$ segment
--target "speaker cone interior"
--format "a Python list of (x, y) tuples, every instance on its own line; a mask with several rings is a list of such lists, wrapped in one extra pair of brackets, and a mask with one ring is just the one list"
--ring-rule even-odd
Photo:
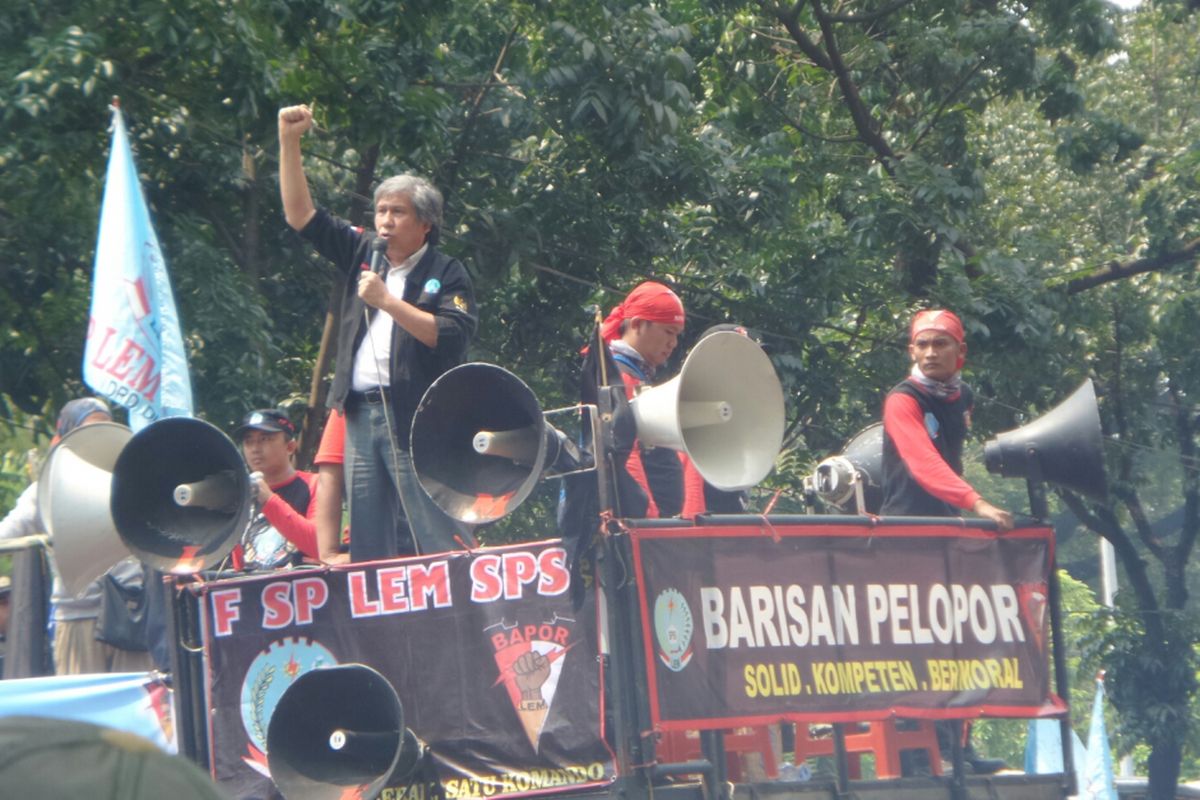
[[(414, 736), (405, 729), (403, 707), (391, 683), (377, 671), (360, 663), (314, 669), (297, 677), (279, 699), (269, 721), (267, 737), (268, 761), (273, 781), (287, 800), (335, 800), (348, 796), (375, 798), (391, 780), (403, 781), (414, 768), (421, 749)], [(348, 794), (348, 787), (357, 787), (361, 794)]]
[[(135, 434), (121, 453), (113, 469), (111, 514), (122, 539), (133, 553), (152, 566), (166, 572), (186, 574), (215, 566), (232, 550), (246, 529), (251, 507), (248, 472), (239, 449), (223, 432), (206, 422), (185, 416), (160, 419)], [(206, 505), (181, 506), (175, 496), (181, 485), (211, 486), (215, 484), (226, 486), (223, 499), (210, 498)]]
[(536, 486), (546, 465), (547, 439), (555, 431), (546, 424), (534, 393), (514, 374), (493, 364), (471, 363), (455, 367), (438, 378), (426, 392), (415, 414), (411, 431), (411, 454), (419, 482), (434, 502), (450, 516), (463, 522), (486, 523), (503, 517), (524, 501)]

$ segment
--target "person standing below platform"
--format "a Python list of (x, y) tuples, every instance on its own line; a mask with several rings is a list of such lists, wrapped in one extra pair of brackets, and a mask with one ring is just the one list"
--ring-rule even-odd
[[(54, 573), (51, 603), (54, 629), (53, 655), (56, 675), (149, 671), (154, 664), (145, 648), (131, 649), (111, 645), (97, 635), (103, 636), (100, 620), (107, 581), (133, 593), (142, 591), (144, 575), (142, 566), (132, 557), (123, 559), (102, 576), (88, 585), (80, 595), (71, 595), (58, 572), (57, 562), (51, 549), (51, 567)], [(45, 531), (43, 516), (51, 510), (41, 508), (38, 501), (38, 483), (35, 479), (20, 496), (16, 504), (0, 522), (0, 540), (38, 534)], [(51, 443), (52, 447), (77, 428), (93, 424), (113, 422), (111, 409), (103, 400), (92, 396), (70, 400), (60, 409)], [(51, 541), (52, 547), (67, 546)]]
[[(470, 527), (447, 516), (424, 492), (415, 473), (409, 448), (409, 433), (414, 413), (425, 391), (441, 374), (463, 362), (479, 322), (472, 284), (463, 263), (436, 250), (443, 205), (441, 193), (425, 179), (408, 174), (387, 178), (376, 188), (374, 200), (375, 234), (362, 231), (314, 205), (303, 167), (300, 141), (313, 122), (311, 110), (302, 105), (282, 108), (278, 115), (281, 199), (287, 223), (341, 270), (344, 282), (335, 376), (329, 393), (330, 405), (345, 412), (346, 436), (345, 466), (351, 531), (351, 561), (360, 562), (404, 555), (436, 553), (475, 546)], [(411, 535), (404, 535), (400, 518), (406, 518)]]
[[(910, 326), (908, 352), (913, 365), (910, 375), (888, 393), (884, 405), (883, 497), (880, 516), (950, 517), (965, 509), (995, 523), (1001, 532), (1013, 529), (1012, 514), (985, 501), (962, 477), (962, 454), (973, 406), (973, 392), (960, 378), (967, 351), (962, 321), (949, 310), (923, 310), (915, 315)], [(964, 757), (971, 770), (978, 774), (993, 774), (1006, 766), (1002, 760), (978, 757), (970, 742), (969, 727), (964, 739)], [(945, 720), (936, 724), (939, 748), (948, 753), (962, 726)], [(905, 760), (905, 774), (912, 774), (914, 767)]]
[(250, 411), (233, 435), (239, 444), (249, 469), (257, 514), (252, 518), (240, 546), (233, 553), (234, 567), (238, 569), (265, 570), (298, 565), (307, 557), (315, 560), (318, 555), (315, 523), (317, 474), (294, 469), (293, 458), (297, 445), (294, 425), (284, 412), (274, 409)]

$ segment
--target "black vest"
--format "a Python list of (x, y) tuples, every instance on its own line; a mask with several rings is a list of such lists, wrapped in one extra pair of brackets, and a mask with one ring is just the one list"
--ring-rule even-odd
[[(924, 417), (926, 430), (940, 455), (956, 474), (961, 475), (963, 471), (962, 454), (973, 397), (971, 389), (964, 384), (958, 398), (952, 401), (944, 401), (923, 393), (906, 379), (893, 388), (890, 392), (905, 394), (917, 400)], [(883, 498), (880, 514), (884, 516), (960, 516), (960, 511), (925, 491), (916, 481), (901, 458), (894, 443), (885, 428), (883, 458)]]
[[(660, 518), (675, 517), (682, 512), (684, 501), (684, 487), (682, 463), (676, 451), (665, 447), (646, 447), (638, 440), (637, 445), (640, 452), (642, 464), (650, 491), (657, 506)], [(628, 374), (644, 382), (644, 377), (635, 369), (620, 359), (616, 359), (618, 369), (624, 374)]]

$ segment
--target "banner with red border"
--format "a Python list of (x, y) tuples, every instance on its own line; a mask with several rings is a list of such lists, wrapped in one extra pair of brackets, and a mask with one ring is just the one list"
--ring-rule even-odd
[(1023, 528), (1003, 535), (952, 525), (833, 525), (815, 524), (632, 530), (652, 721), (659, 730), (723, 728), (779, 721), (837, 722), (904, 717), (931, 719), (1046, 716), (1064, 712), (1065, 704), (1050, 692), (1048, 580), (1054, 554), (1051, 528)]
[(272, 710), (291, 682), (308, 670), (339, 664), (363, 663), (379, 671), (392, 683), (404, 707), (404, 724), (430, 748), (436, 780), (388, 790), (393, 797), (518, 797), (611, 782), (615, 776), (613, 757), (602, 736), (600, 675), (595, 598), (587, 592), (581, 608), (572, 607), (564, 549), (557, 540), (459, 553), (320, 569), (304, 569), (218, 581), (191, 587), (199, 600), (209, 709), (208, 730), (212, 774), (231, 798), (271, 796), (265, 736)]

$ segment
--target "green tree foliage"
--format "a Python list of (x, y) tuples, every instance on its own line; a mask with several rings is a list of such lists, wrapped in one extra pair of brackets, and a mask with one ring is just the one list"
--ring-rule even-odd
[[(904, 326), (915, 307), (952, 306), (966, 319), (980, 435), (1011, 428), (1047, 409), (1089, 375), (1101, 386), (1113, 488), (1108, 505), (1067, 496), (1081, 549), (1099, 532), (1118, 545), (1139, 621), (1120, 625), (1150, 658), (1174, 658), (1179, 634), (1152, 624), (1165, 610), (1185, 612), (1197, 513), (1195, 473), (1195, 264), (1199, 247), (1196, 19), (1184, 3), (1164, 3), (1124, 16), (1100, 0), (1016, 3), (885, 0), (774, 2), (767, 0), (387, 2), (380, 0), (267, 0), (250, 4), (188, 0), (51, 2), (18, 7), (0, 19), (0, 65), (11, 78), (0, 90), (0, 299), (0, 413), (45, 427), (60, 402), (83, 391), (79, 377), (111, 96), (120, 96), (184, 325), (199, 414), (227, 428), (250, 407), (292, 403), (315, 431), (332, 357), (320, 334), (334, 275), (281, 221), (276, 187), (276, 109), (299, 101), (314, 105), (319, 129), (305, 138), (306, 164), (318, 204), (364, 224), (372, 186), (385, 175), (410, 169), (430, 176), (447, 194), (443, 247), (469, 264), (481, 299), (482, 326), (472, 355), (521, 375), (548, 409), (574, 402), (579, 348), (595, 320), (645, 276), (668, 280), (682, 292), (690, 317), (683, 348), (714, 321), (739, 321), (762, 331), (788, 397), (788, 434), (776, 473), (755, 493), (755, 506), (798, 511), (802, 481), (813, 463), (877, 417), (883, 393), (905, 373)], [(1155, 797), (1166, 797), (1187, 735), (1185, 714), (1174, 726), (1131, 721), (1128, 730), (1157, 749)], [(550, 536), (555, 484), (549, 482), (517, 513), (482, 534), (488, 542)], [(1110, 686), (1124, 721), (1136, 715), (1137, 663), (1114, 661)], [(1164, 702), (1186, 703), (1192, 688), (1184, 680), (1163, 682)], [(1021, 503), (1021, 488), (988, 482), (989, 495)]]

